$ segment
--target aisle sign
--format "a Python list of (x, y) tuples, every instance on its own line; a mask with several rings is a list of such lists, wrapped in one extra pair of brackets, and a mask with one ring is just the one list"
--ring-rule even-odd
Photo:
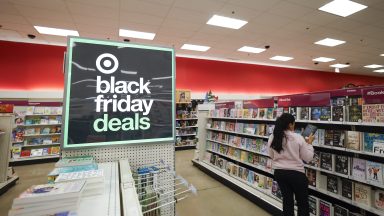
[(164, 141), (173, 142), (174, 138), (174, 82), (174, 49), (107, 41), (71, 37), (68, 41), (66, 64), (66, 75), (64, 115), (64, 131), (62, 139), (63, 148), (73, 148), (125, 144), (144, 143)]

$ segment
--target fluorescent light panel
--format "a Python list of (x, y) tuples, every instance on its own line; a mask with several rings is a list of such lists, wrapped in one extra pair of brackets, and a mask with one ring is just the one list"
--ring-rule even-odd
[(333, 14), (344, 17), (346, 17), (364, 9), (368, 7), (367, 6), (348, 0), (335, 0), (319, 8), (319, 10)]
[(344, 41), (338, 40), (330, 38), (325, 38), (325, 39), (315, 42), (315, 44), (326, 46), (333, 47), (338, 45), (343, 44), (346, 42)]
[(261, 48), (257, 48), (248, 46), (244, 46), (240, 48), (239, 47), (238, 51), (252, 53), (260, 53), (265, 51), (267, 49)]
[(373, 64), (371, 65), (367, 65), (363, 67), (367, 68), (371, 68), (375, 69), (376, 68), (380, 68), (384, 66), (382, 65)]
[(272, 59), (270, 60), (283, 61), (288, 61), (293, 59), (293, 57), (281, 56), (275, 56), (269, 59)]
[(325, 57), (319, 57), (311, 60), (314, 60), (312, 61), (321, 62), (328, 62), (333, 61), (336, 59)]
[(384, 69), (380, 69), (378, 70), (374, 70), (373, 72), (379, 73), (383, 73), (384, 71)]
[(235, 29), (239, 29), (243, 26), (249, 22), (243, 20), (226, 17), (217, 15), (213, 15), (208, 21), (206, 24), (211, 25), (228, 28)]
[(156, 34), (154, 33), (143, 32), (131, 30), (121, 29), (119, 29), (119, 36), (123, 37), (134, 38), (150, 40), (153, 40)]
[(340, 63), (336, 64), (330, 65), (330, 67), (339, 68), (345, 68), (350, 66), (351, 65), (343, 64), (338, 64)]
[(208, 46), (195, 45), (191, 44), (184, 44), (181, 48), (181, 49), (188, 50), (199, 51), (204, 52), (210, 49), (210, 47)]
[(379, 56), (384, 56), (384, 54), (382, 54)]
[(63, 29), (47, 27), (38, 26), (34, 26), (34, 27), (40, 34), (44, 34), (60, 36), (79, 36), (79, 33), (77, 31), (73, 30)]

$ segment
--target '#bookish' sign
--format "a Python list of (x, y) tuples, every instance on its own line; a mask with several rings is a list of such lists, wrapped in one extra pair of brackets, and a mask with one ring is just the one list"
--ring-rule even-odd
[(124, 144), (165, 141), (173, 141), (174, 125), (174, 49), (138, 45), (125, 43), (78, 38), (69, 38), (66, 62), (66, 78), (63, 147), (67, 148), (105, 145)]

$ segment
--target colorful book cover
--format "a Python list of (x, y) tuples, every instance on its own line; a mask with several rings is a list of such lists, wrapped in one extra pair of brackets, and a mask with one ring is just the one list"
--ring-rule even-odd
[(340, 122), (344, 121), (344, 107), (342, 106), (333, 106), (332, 109), (332, 121), (340, 121)]
[(43, 154), (43, 149), (32, 149), (31, 152), (30, 156), (32, 157), (36, 157), (44, 155)]
[(59, 154), (60, 152), (60, 147), (56, 146), (52, 146), (54, 147), (51, 147), (51, 154)]
[(43, 156), (51, 154), (50, 153), (50, 148), (43, 148), (42, 156), (43, 154)]
[(261, 136), (265, 136), (266, 134), (266, 124), (260, 124), (259, 123), (258, 128), (257, 134), (258, 133), (257, 135)]
[(322, 216), (331, 216), (331, 214), (332, 204), (323, 200), (320, 200), (319, 203), (319, 215)]
[(33, 115), (34, 113), (34, 108), (36, 107), (32, 106), (28, 106), (26, 109), (26, 115)]
[(309, 107), (300, 107), (300, 120), (309, 120), (309, 115), (310, 117), (309, 112)]
[(384, 134), (374, 133), (368, 133), (364, 132), (363, 135), (364, 151), (369, 152), (373, 152), (373, 143), (376, 142), (384, 142)]
[(51, 115), (51, 107), (44, 107), (44, 115)]
[(266, 177), (261, 175), (259, 177), (258, 187), (261, 188), (265, 188), (266, 182)]
[(382, 168), (383, 170), (383, 164), (375, 162), (370, 161), (366, 161), (366, 172), (367, 180), (381, 184), (383, 184), (383, 173)]
[(358, 106), (349, 106), (348, 109), (348, 116), (349, 114), (348, 118), (349, 122), (361, 122), (362, 120), (362, 106), (356, 105)]
[(47, 116), (41, 116), (40, 120), (40, 124), (50, 124), (49, 119), (49, 117)]
[(48, 127), (46, 127), (41, 130), (41, 134), (49, 134), (50, 132), (50, 128)]
[(252, 118), (256, 119), (257, 117), (258, 119), (258, 109), (256, 108), (255, 107), (252, 111)]
[(346, 131), (346, 148), (358, 151), (360, 150), (361, 142), (361, 132), (355, 131)]
[(28, 128), (24, 130), (24, 134), (27, 135), (32, 135), (36, 134), (35, 129), (36, 128)]
[(258, 118), (261, 119), (266, 119), (267, 115), (267, 109), (265, 108), (259, 108), (258, 111), (259, 111), (258, 114)]
[(334, 205), (334, 216), (349, 216), (349, 210), (346, 208), (342, 207), (338, 205)]
[(330, 121), (331, 119), (331, 108), (329, 107), (321, 107), (321, 111), (320, 120), (323, 121)]
[(330, 153), (321, 152), (320, 157), (320, 167), (323, 169), (330, 171), (332, 171), (333, 164), (332, 161), (332, 154)]
[(249, 173), (249, 170), (245, 168), (244, 167), (243, 173), (241, 178), (245, 181), (247, 181)]
[(374, 207), (381, 210), (384, 210), (384, 191), (382, 190), (377, 189), (376, 191), (375, 189), (374, 202)]
[(350, 180), (343, 178), (341, 178), (341, 187), (342, 187), (341, 191), (341, 195), (345, 198), (352, 200), (353, 199), (354, 191), (353, 182)]
[(333, 146), (333, 130), (325, 130), (324, 145)]
[(371, 206), (371, 193), (372, 195), (371, 187), (369, 186), (358, 183), (355, 183), (354, 193), (355, 192), (354, 198), (355, 202), (368, 206)]
[(352, 175), (356, 178), (360, 180), (365, 181), (366, 179), (366, 161), (362, 159), (357, 158), (353, 158), (352, 161)]
[(317, 173), (316, 170), (310, 169), (306, 169), (306, 175), (308, 179), (309, 185), (315, 187), (316, 187), (316, 177)]
[(247, 178), (247, 182), (252, 185), (254, 184), (254, 171), (249, 170), (248, 177)]
[(29, 149), (22, 149), (20, 156), (23, 157), (29, 157), (31, 154), (31, 150)]
[(384, 142), (382, 141), (375, 141), (373, 144), (373, 153), (378, 154), (384, 155)]
[(267, 108), (267, 113), (266, 118), (269, 119), (273, 119), (273, 116), (274, 108)]
[(327, 191), (337, 194), (338, 192), (338, 180), (337, 176), (329, 175), (327, 177)]
[(20, 158), (21, 154), (22, 146), (24, 145), (20, 144), (18, 144), (16, 143), (12, 145), (12, 151), (11, 149), (12, 154), (12, 158)]
[(245, 168), (244, 168), (240, 166), (239, 165), (238, 172), (238, 176), (236, 177), (242, 178), (243, 174)]
[(313, 196), (309, 196), (308, 198), (309, 204), (309, 210), (310, 216), (317, 216), (318, 214), (318, 198), (317, 198)]
[(312, 107), (311, 110), (311, 120), (320, 120), (321, 112), (321, 107)]
[(248, 160), (248, 152), (244, 151), (241, 151), (241, 155), (240, 160), (243, 162), (247, 162)]
[(232, 167), (231, 174), (234, 176), (238, 176), (239, 168), (239, 166), (237, 165), (233, 165)]
[(320, 167), (320, 152), (316, 151), (314, 151), (314, 155), (313, 160), (308, 163), (308, 165), (316, 167)]
[(345, 175), (349, 175), (349, 157), (347, 156), (339, 155), (335, 155), (335, 172)]
[(279, 107), (275, 109), (276, 111), (276, 117), (280, 117), (283, 113), (283, 108), (281, 107)]
[(44, 114), (44, 107), (35, 107), (34, 112), (34, 114), (38, 114), (39, 115)]
[(276, 196), (277, 198), (282, 199), (282, 196), (281, 191), (277, 182), (275, 181), (273, 181), (272, 185), (272, 189), (271, 191), (272, 195)]
[(344, 131), (338, 130), (333, 130), (333, 146), (337, 147), (344, 148), (344, 145), (345, 135)]

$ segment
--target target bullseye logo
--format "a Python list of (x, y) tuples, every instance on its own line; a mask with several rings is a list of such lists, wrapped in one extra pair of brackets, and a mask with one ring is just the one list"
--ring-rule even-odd
[(99, 71), (105, 74), (111, 74), (115, 72), (118, 68), (119, 64), (118, 59), (113, 55), (109, 53), (106, 53), (99, 55), (97, 59), (96, 60), (96, 66)]

